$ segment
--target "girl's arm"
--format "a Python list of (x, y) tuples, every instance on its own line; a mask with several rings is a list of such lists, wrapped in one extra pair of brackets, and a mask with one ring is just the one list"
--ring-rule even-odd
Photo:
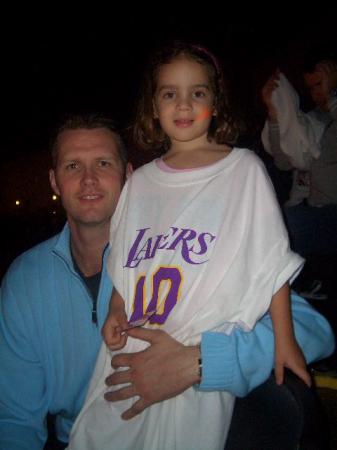
[(108, 315), (103, 325), (102, 330), (102, 335), (105, 342), (108, 347), (112, 350), (118, 350), (124, 347), (126, 343), (127, 339), (126, 333), (123, 333), (123, 329), (127, 327), (127, 318), (125, 310), (125, 306), (124, 301), (116, 289), (114, 289), (110, 301), (109, 306), (109, 310)]
[(284, 368), (286, 367), (291, 370), (309, 386), (311, 385), (311, 379), (306, 367), (306, 362), (301, 349), (296, 341), (291, 314), (290, 299), (289, 284), (285, 283), (273, 296), (270, 308), (270, 313), (272, 320), (275, 337), (275, 376), (277, 384), (282, 384), (284, 379)]

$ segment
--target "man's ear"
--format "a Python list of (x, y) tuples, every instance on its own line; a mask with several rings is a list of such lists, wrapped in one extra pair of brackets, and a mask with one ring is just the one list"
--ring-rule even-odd
[(56, 182), (55, 173), (56, 172), (52, 169), (50, 169), (49, 172), (49, 178), (50, 184), (52, 188), (52, 189), (56, 195), (60, 196), (60, 192)]
[(132, 165), (129, 161), (129, 163), (127, 163), (125, 175), (127, 180), (130, 177), (134, 170)]

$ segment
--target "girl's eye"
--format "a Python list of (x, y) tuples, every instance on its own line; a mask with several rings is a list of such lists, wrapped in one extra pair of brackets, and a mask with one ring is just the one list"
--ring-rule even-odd
[(206, 95), (204, 91), (198, 90), (199, 91), (195, 91), (194, 94), (193, 94), (195, 98), (204, 98)]
[(163, 98), (166, 99), (172, 99), (174, 96), (174, 92), (166, 92), (163, 94)]

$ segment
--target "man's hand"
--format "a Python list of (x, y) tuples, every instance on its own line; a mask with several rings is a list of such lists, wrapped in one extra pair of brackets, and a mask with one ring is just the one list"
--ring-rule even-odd
[(105, 399), (109, 401), (117, 401), (131, 398), (135, 396), (141, 397), (130, 408), (121, 415), (124, 420), (131, 419), (152, 404), (174, 397), (181, 393), (199, 381), (198, 357), (200, 359), (200, 351), (198, 346), (185, 346), (177, 341), (161, 330), (152, 330), (141, 328), (135, 328), (127, 331), (129, 336), (149, 342), (150, 346), (146, 349), (137, 353), (120, 354), (113, 357), (111, 364), (114, 369), (127, 367), (127, 369), (113, 373), (106, 380), (106, 385), (130, 384), (116, 391), (105, 393)]

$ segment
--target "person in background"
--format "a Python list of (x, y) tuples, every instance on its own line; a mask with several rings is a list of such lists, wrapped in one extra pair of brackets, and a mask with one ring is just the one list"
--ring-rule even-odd
[[(268, 116), (266, 126), (262, 137), (278, 168), (282, 170), (295, 169), (296, 180), (300, 183), (303, 195), (295, 201), (294, 196), (290, 203), (283, 209), (293, 249), (305, 258), (326, 255), (337, 255), (337, 249), (337, 87), (337, 62), (324, 59), (305, 69), (303, 77), (315, 106), (313, 110), (305, 114), (298, 108), (296, 116), (300, 118), (301, 122), (299, 127), (297, 120), (289, 120), (284, 117), (277, 106), (277, 95), (281, 104), (286, 104), (286, 99), (281, 90), (283, 81), (278, 71), (271, 76), (262, 88), (262, 99), (266, 107)], [(301, 293), (309, 298), (326, 298), (321, 289), (323, 283), (319, 280), (315, 280), (310, 288)], [(291, 146), (298, 147), (291, 152)]]

